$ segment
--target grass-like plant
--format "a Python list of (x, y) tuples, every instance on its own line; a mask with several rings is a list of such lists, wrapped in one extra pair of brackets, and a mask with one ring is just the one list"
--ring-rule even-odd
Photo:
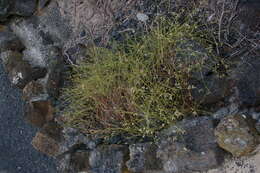
[(196, 41), (200, 42), (201, 40), (195, 24), (189, 24), (185, 22), (181, 24), (174, 20), (169, 21), (161, 17), (152, 28), (149, 34), (143, 35), (139, 37), (127, 39), (124, 43), (117, 43), (111, 44), (112, 49), (97, 47), (93, 47), (89, 49), (89, 53), (85, 62), (73, 69), (73, 73), (71, 79), (72, 85), (63, 89), (64, 102), (68, 104), (62, 112), (65, 116), (67, 125), (77, 128), (86, 133), (108, 135), (115, 135), (119, 133), (125, 133), (136, 136), (151, 136), (162, 129), (174, 123), (185, 116), (199, 113), (199, 105), (193, 100), (191, 92), (194, 88), (189, 82), (195, 72), (199, 71), (204, 62), (202, 55), (199, 51), (195, 51), (188, 46), (190, 42)]

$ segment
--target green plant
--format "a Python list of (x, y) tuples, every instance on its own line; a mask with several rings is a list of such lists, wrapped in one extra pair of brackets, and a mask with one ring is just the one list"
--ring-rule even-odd
[(205, 41), (200, 36), (196, 24), (189, 24), (185, 22), (181, 24), (176, 20), (169, 21), (164, 18), (159, 18), (148, 34), (132, 39), (128, 39), (123, 43), (115, 43), (111, 44), (111, 49), (96, 47), (90, 48), (87, 60), (79, 66), (73, 68), (73, 73), (71, 79), (72, 85), (63, 89), (63, 93), (64, 103), (68, 103), (62, 112), (66, 118), (66, 124), (78, 128), (85, 133), (108, 135), (115, 135), (119, 133), (126, 133), (135, 136), (153, 136), (155, 133), (188, 115), (195, 115), (199, 113), (199, 104), (193, 100), (191, 92), (193, 88), (189, 81), (194, 73), (200, 71), (204, 61), (201, 53), (190, 48), (189, 43), (195, 41), (201, 43)]

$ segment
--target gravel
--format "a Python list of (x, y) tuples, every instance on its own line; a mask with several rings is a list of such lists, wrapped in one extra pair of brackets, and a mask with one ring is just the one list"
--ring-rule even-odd
[(21, 94), (19, 90), (11, 86), (4, 71), (1, 62), (0, 64), (0, 127), (0, 173), (57, 173), (56, 168), (54, 160), (36, 151), (31, 145), (31, 141), (35, 134), (37, 129), (32, 127), (24, 121), (23, 116), (23, 104), (24, 104), (21, 100)]

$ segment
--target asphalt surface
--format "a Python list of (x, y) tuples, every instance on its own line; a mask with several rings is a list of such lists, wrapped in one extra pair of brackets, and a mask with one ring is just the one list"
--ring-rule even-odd
[(11, 86), (3, 69), (1, 62), (0, 63), (0, 173), (55, 173), (57, 172), (55, 168), (54, 160), (36, 151), (31, 145), (31, 141), (35, 134), (37, 130), (26, 123), (23, 119), (23, 103), (21, 100), (21, 94), (19, 90)]

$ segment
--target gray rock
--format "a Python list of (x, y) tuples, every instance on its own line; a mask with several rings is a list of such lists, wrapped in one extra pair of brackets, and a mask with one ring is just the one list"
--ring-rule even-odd
[(259, 120), (260, 118), (260, 112), (252, 112), (251, 115), (254, 120)]
[(59, 49), (56, 49), (55, 47), (52, 49), (50, 49), (50, 55), (49, 53), (51, 59), (49, 59), (48, 64), (48, 73), (46, 77), (46, 78), (43, 79), (44, 86), (46, 90), (50, 97), (57, 98), (59, 94), (60, 87), (61, 81), (61, 73), (63, 69), (64, 61), (63, 63), (63, 58)]
[(240, 103), (240, 106), (246, 107), (251, 106), (256, 106), (260, 104), (260, 59), (257, 57), (246, 57), (243, 59), (241, 59), (235, 70), (234, 70), (232, 78), (235, 80), (236, 96)]
[(0, 52), (4, 52), (9, 50), (14, 51), (22, 51), (20, 50), (24, 49), (24, 46), (23, 45), (17, 36), (15, 36), (12, 32), (6, 31), (2, 31), (4, 32), (0, 32)]
[(176, 68), (180, 70), (184, 67), (190, 67), (195, 77), (199, 79), (203, 78), (203, 74), (204, 75), (210, 71), (213, 70), (212, 68), (216, 63), (204, 46), (198, 42), (194, 40), (188, 39), (179, 39), (176, 44), (176, 56), (174, 57), (175, 65), (176, 63)]
[(67, 165), (67, 168), (65, 167), (66, 168), (65, 171), (63, 170), (64, 173), (71, 173), (86, 172), (90, 171), (91, 167), (90, 169), (89, 161), (90, 153), (86, 151), (78, 151), (66, 157), (70, 157), (70, 162), (68, 163), (69, 167)]
[[(245, 29), (255, 32), (259, 32), (260, 16), (259, 12), (260, 8), (260, 2), (257, 0), (249, 0), (239, 3), (238, 9), (238, 19), (245, 25)], [(242, 32), (244, 31), (242, 30), (241, 30)]]
[(57, 168), (58, 172), (65, 173), (73, 173), (73, 170), (69, 172), (70, 166), (71, 154), (68, 154), (64, 155), (65, 156), (59, 158), (58, 160), (56, 157), (57, 164)]
[(100, 146), (97, 148), (93, 150), (87, 151), (77, 151), (66, 156), (66, 158), (63, 158), (60, 162), (59, 170), (64, 173), (76, 173), (81, 172), (102, 173), (122, 173), (122, 172), (125, 168), (125, 162), (127, 158), (128, 152), (128, 148), (127, 146), (117, 145), (111, 145), (107, 146)]
[(37, 67), (32, 67), (28, 62), (24, 60), (22, 54), (18, 52), (8, 51), (1, 53), (0, 58), (1, 58), (5, 69), (8, 74), (10, 80), (12, 84), (20, 88), (24, 88), (30, 81), (35, 80), (41, 78), (45, 76), (47, 71), (45, 68)]
[(56, 98), (58, 97), (60, 88), (61, 80), (61, 73), (63, 69), (63, 64), (62, 57), (58, 51), (59, 50), (53, 49), (48, 49), (50, 50), (50, 54), (49, 55), (50, 61), (48, 62), (48, 66), (46, 67), (47, 71), (46, 75), (44, 77), (37, 80), (33, 81), (27, 85), (26, 86), (23, 91), (23, 96), (26, 101), (35, 100), (46, 100), (52, 101)]
[(82, 145), (87, 149), (92, 149), (96, 148), (97, 144), (97, 141), (89, 137), (82, 134), (77, 130), (72, 128), (64, 128), (62, 132), (62, 133), (64, 140), (60, 146), (59, 155), (61, 155), (65, 153), (71, 152), (75, 147)]
[(26, 16), (30, 16), (35, 12), (37, 4), (37, 0), (1, 0), (0, 3), (0, 21), (4, 21), (8, 19), (6, 18), (9, 17), (11, 15)]
[[(230, 66), (228, 70), (229, 80), (232, 84), (232, 88), (236, 96), (236, 100), (240, 107), (249, 107), (256, 106), (260, 104), (259, 83), (260, 66), (259, 53), (259, 45), (257, 42), (250, 44), (242, 41), (237, 48), (234, 48), (225, 50), (224, 53), (228, 55), (230, 60)], [(227, 29), (233, 32), (229, 34), (222, 32), (223, 37), (230, 37), (230, 36), (239, 40), (245, 35), (248, 39), (258, 40), (259, 36), (260, 6), (260, 1), (256, 0), (250, 0), (240, 1), (236, 5), (237, 1), (229, 0), (224, 1), (220, 0), (211, 0), (209, 3), (211, 8), (214, 12), (214, 16), (219, 19), (223, 10), (222, 10), (224, 2), (225, 14), (223, 17), (223, 21), (230, 19), (233, 15), (234, 11), (234, 6), (236, 6), (236, 16), (229, 25), (222, 25), (223, 30)], [(255, 48), (256, 52), (251, 51)]]
[[(220, 150), (217, 145), (214, 133), (213, 120), (207, 117), (199, 117), (197, 118), (184, 120), (176, 125), (176, 126), (164, 131), (164, 138), (161, 139), (158, 145), (157, 157), (162, 160), (163, 166), (163, 170), (168, 173), (188, 172), (197, 171), (204, 171), (218, 166), (221, 162), (223, 158)], [(180, 128), (181, 134), (175, 135), (179, 133), (175, 130)]]
[(252, 122), (250, 122), (250, 119), (242, 115), (230, 115), (221, 120), (221, 121), (215, 130), (215, 134), (217, 138), (217, 141), (220, 147), (233, 154), (233, 155), (238, 157), (241, 156), (250, 154), (256, 147), (258, 144), (258, 135), (256, 131)]
[(213, 150), (193, 151), (188, 148), (184, 142), (178, 142), (177, 139), (173, 138), (174, 137), (169, 137), (169, 138), (161, 143), (157, 152), (157, 157), (161, 159), (163, 163), (163, 168), (164, 172), (169, 173), (180, 173), (184, 172), (203, 171), (214, 168), (220, 165), (219, 160), (219, 154), (218, 152)]
[(195, 101), (205, 106), (209, 106), (214, 107), (214, 109), (218, 108), (220, 106), (216, 105), (224, 101), (224, 99), (231, 95), (231, 91), (229, 85), (229, 83), (226, 78), (223, 78), (213, 74), (213, 75), (208, 76), (204, 76), (204, 77), (198, 80), (199, 79), (195, 79), (192, 81), (192, 85), (196, 86), (195, 87), (192, 91), (192, 95)]
[(53, 60), (56, 61), (59, 56), (57, 55), (61, 55), (63, 45), (66, 43), (71, 35), (71, 31), (69, 26), (66, 20), (62, 18), (58, 8), (57, 3), (51, 2), (48, 7), (42, 15), (37, 16), (33, 16), (25, 20), (17, 20), (11, 24), (11, 28), (13, 31), (22, 42), (27, 49), (23, 52), (24, 56), (28, 62), (34, 66), (48, 67), (53, 65)]
[(127, 161), (127, 166), (130, 171), (135, 172), (149, 172), (162, 170), (162, 165), (161, 160), (157, 158), (156, 153), (157, 147), (155, 144), (151, 143), (141, 143), (139, 144), (134, 144), (129, 147), (130, 153), (130, 159), (131, 160)]
[(223, 118), (230, 113), (229, 112), (230, 109), (226, 107), (222, 107), (224, 108), (221, 108), (215, 112), (212, 116), (213, 118), (219, 120)]
[(37, 80), (35, 80), (26, 85), (26, 86), (23, 90), (23, 96), (26, 101), (35, 100), (53, 100), (53, 99), (58, 97), (59, 93), (60, 86), (61, 80), (61, 72), (63, 68), (62, 56), (57, 51), (53, 51), (50, 55), (51, 61), (50, 59), (49, 64), (47, 67), (48, 70), (46, 76)]
[(51, 1), (49, 0), (39, 0), (38, 4), (39, 2), (38, 6), (39, 5), (40, 10), (41, 9), (43, 8)]
[(235, 101), (231, 101), (231, 103), (229, 107), (229, 110), (230, 114), (235, 114), (239, 112), (239, 104), (235, 103)]
[(162, 136), (166, 138), (171, 137), (181, 136), (181, 137), (187, 144), (190, 149), (199, 151), (201, 150), (214, 149), (218, 149), (216, 139), (214, 133), (214, 127), (213, 120), (211, 117), (203, 116), (202, 117), (190, 118), (185, 119), (179, 122), (175, 125), (163, 131), (161, 135)]
[(258, 134), (260, 134), (260, 119), (256, 124), (255, 126), (257, 131), (258, 131)]
[[(96, 141), (87, 136), (84, 135), (78, 132), (78, 130), (72, 128), (68, 128), (64, 127), (62, 131), (63, 140), (59, 145), (59, 150), (57, 155), (56, 156), (57, 163), (57, 168), (59, 172), (66, 173), (77, 173), (80, 171), (82, 171), (90, 168), (88, 163), (90, 162), (88, 160), (90, 152), (85, 150), (93, 150), (95, 149), (97, 145)], [(81, 151), (80, 148), (82, 148), (83, 145), (84, 151)]]
[(21, 16), (25, 16), (27, 17), (33, 15), (33, 14), (36, 10), (37, 6), (37, 0), (12, 0), (14, 1), (12, 5), (13, 5), (13, 7), (11, 11), (11, 14), (13, 14)]
[[(61, 153), (65, 153), (60, 160), (60, 166), (61, 172), (66, 172), (70, 173), (83, 171), (97, 173), (110, 172), (116, 172), (121, 173), (126, 163), (129, 172), (160, 173), (202, 171), (218, 166), (221, 162), (222, 157), (214, 136), (213, 121), (207, 117), (200, 117), (195, 119), (188, 119), (183, 121), (163, 132), (162, 137), (158, 143), (159, 144), (147, 143), (134, 144), (130, 146), (128, 151), (127, 146), (116, 145), (100, 146), (96, 148), (96, 144), (88, 144), (90, 140), (81, 136), (78, 132), (73, 129), (69, 128), (62, 133), (68, 134), (64, 138), (68, 142), (63, 148)], [(87, 151), (80, 151), (79, 149), (71, 150), (71, 149), (78, 144), (87, 144), (84, 149)], [(69, 150), (71, 152), (65, 152)]]
[(127, 146), (119, 145), (110, 145), (108, 146), (101, 146), (94, 150), (90, 152), (89, 159), (90, 170), (94, 173), (105, 173), (103, 172), (110, 173), (121, 173), (124, 167), (125, 167), (125, 163), (127, 158), (128, 152), (128, 148)]
[[(222, 39), (229, 37), (236, 38), (236, 40), (241, 40), (241, 42), (237, 48), (227, 49), (222, 52), (228, 55), (230, 60), (230, 64), (228, 69), (229, 81), (232, 85), (227, 88), (233, 89), (236, 98), (233, 103), (237, 104), (241, 107), (252, 107), (256, 106), (260, 104), (259, 83), (259, 71), (260, 67), (259, 54), (259, 44), (257, 43), (248, 44), (248, 43), (242, 41), (243, 36), (245, 36), (249, 39), (258, 40), (259, 36), (259, 25), (260, 17), (259, 13), (260, 5), (260, 1), (256, 0), (251, 0), (239, 1), (239, 2), (231, 0), (212, 0), (208, 2), (210, 7), (215, 13), (210, 16), (214, 16), (218, 21), (222, 12), (223, 4), (224, 2), (225, 14), (223, 17), (223, 22), (229, 19), (233, 17), (234, 11), (234, 5), (236, 8), (236, 17), (232, 19), (231, 25), (226, 25), (223, 23), (222, 28), (223, 30), (227, 29), (231, 31), (226, 33), (224, 32), (220, 34), (224, 37)], [(256, 52), (251, 51), (255, 48)], [(226, 85), (224, 80), (223, 85)]]
[[(46, 68), (47, 72), (46, 76), (37, 82), (42, 85), (44, 97), (48, 97), (53, 99), (58, 97), (60, 84), (61, 80), (61, 73), (63, 66), (62, 46), (68, 39), (70, 35), (70, 30), (65, 20), (61, 17), (58, 9), (57, 4), (52, 1), (46, 9), (45, 13), (39, 16), (33, 16), (25, 20), (21, 19), (18, 19), (10, 25), (13, 31), (21, 41), (26, 48), (23, 52), (23, 59), (29, 62), (32, 67), (37, 67)], [(46, 4), (49, 1), (40, 1), (40, 3)]]
[(6, 20), (6, 17), (8, 17), (10, 10), (12, 1), (8, 0), (0, 0), (0, 21)]
[(194, 151), (202, 151), (211, 149), (217, 151), (218, 149), (215, 136), (214, 133), (214, 127), (212, 118), (204, 116), (205, 117), (198, 117), (190, 119), (185, 119), (179, 123), (180, 128), (184, 131), (184, 133), (183, 137), (186, 143), (188, 148)]

